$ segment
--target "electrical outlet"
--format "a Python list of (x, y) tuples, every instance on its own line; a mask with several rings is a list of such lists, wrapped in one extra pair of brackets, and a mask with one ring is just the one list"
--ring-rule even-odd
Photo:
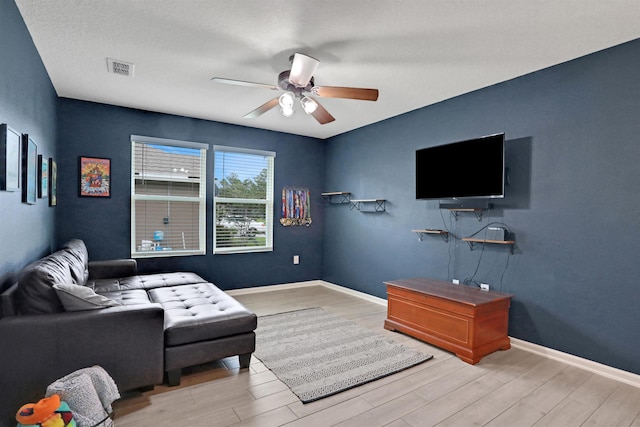
[(459, 279), (454, 279), (452, 280), (453, 284), (459, 285), (460, 284)]
[(481, 290), (483, 290), (488, 291), (490, 287), (489, 284), (483, 283), (480, 286)]
[(293, 258), (293, 263), (294, 265), (298, 265), (300, 261), (299, 255), (294, 255)]

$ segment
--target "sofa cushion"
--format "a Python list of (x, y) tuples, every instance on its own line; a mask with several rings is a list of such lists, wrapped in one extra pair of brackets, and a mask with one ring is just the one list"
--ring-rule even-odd
[(151, 302), (146, 291), (144, 290), (124, 290), (123, 291), (119, 291), (105, 292), (100, 294), (104, 296), (125, 306), (147, 304), (151, 304)]
[(23, 269), (18, 280), (18, 287), (16, 293), (16, 299), (20, 313), (25, 314), (42, 314), (63, 312), (64, 308), (52, 286), (57, 283), (62, 284), (74, 283), (66, 256), (60, 251), (40, 259), (30, 264)]
[(251, 332), (257, 327), (257, 316), (247, 309), (243, 305), (211, 283), (200, 283), (196, 284), (150, 289), (149, 295), (152, 302), (160, 303), (164, 309), (165, 346), (173, 346)]
[(113, 279), (97, 279), (92, 281), (93, 287), (97, 292), (103, 294), (107, 292), (138, 289), (142, 289), (146, 290), (150, 289), (200, 283), (205, 283), (206, 281), (196, 274), (188, 272), (174, 272), (170, 273), (145, 274)]
[(74, 279), (75, 284), (83, 286), (86, 284), (89, 275), (88, 266), (88, 252), (85, 243), (79, 239), (73, 239), (62, 245), (61, 250), (62, 254), (68, 255), (69, 266), (72, 276)]
[(93, 290), (87, 287), (73, 284), (56, 284), (52, 286), (56, 291), (58, 296), (66, 311), (76, 311), (98, 309), (122, 305), (121, 304), (104, 296), (96, 294)]

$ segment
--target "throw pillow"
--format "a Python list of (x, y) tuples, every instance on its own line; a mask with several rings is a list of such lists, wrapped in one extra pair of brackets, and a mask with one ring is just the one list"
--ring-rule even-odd
[(95, 293), (93, 289), (85, 286), (81, 286), (73, 284), (55, 284), (53, 286), (66, 311), (73, 311), (97, 309), (116, 306), (120, 306), (121, 304), (101, 295)]

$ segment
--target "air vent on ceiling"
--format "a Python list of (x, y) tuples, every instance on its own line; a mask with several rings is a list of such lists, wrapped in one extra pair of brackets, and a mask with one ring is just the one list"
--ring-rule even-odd
[(108, 66), (108, 71), (112, 73), (128, 77), (133, 77), (134, 68), (134, 64), (110, 58), (107, 58)]

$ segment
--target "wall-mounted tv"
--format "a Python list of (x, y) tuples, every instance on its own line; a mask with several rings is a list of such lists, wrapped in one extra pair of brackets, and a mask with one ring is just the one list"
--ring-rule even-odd
[(505, 170), (504, 132), (478, 138), (416, 150), (416, 199), (454, 199), (477, 198), (504, 198)]

